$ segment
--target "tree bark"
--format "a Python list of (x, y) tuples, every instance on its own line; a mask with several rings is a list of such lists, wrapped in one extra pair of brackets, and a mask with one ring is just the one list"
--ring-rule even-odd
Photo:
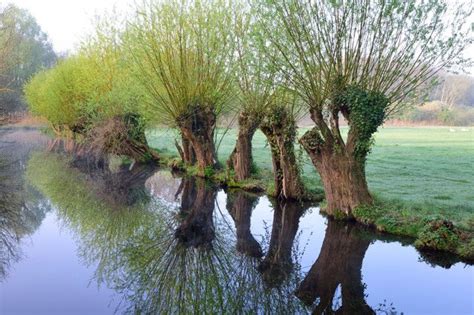
[(298, 200), (304, 198), (304, 186), (301, 180), (297, 161), (294, 150), (294, 142), (296, 138), (296, 123), (286, 109), (278, 109), (279, 115), (268, 118), (263, 122), (260, 128), (265, 135), (270, 145), (274, 170), (275, 190), (277, 198)]
[(128, 114), (121, 116), (116, 116), (108, 119), (94, 126), (87, 134), (87, 144), (92, 154), (105, 157), (110, 154), (119, 155), (124, 155), (132, 158), (140, 162), (145, 162), (150, 160), (159, 161), (159, 155), (148, 146), (144, 128), (141, 124), (139, 115), (135, 114)]
[(262, 131), (266, 137), (270, 147), (272, 160), (272, 164), (274, 176), (274, 180), (275, 196), (276, 197), (282, 196), (282, 168), (280, 158), (280, 152), (275, 137), (272, 136), (272, 129), (268, 126), (264, 125), (260, 127)]
[[(183, 138), (187, 140), (183, 141), (183, 146), (189, 147), (185, 142), (188, 140), (194, 152), (198, 168), (198, 176), (204, 177), (206, 168), (210, 168), (215, 169), (218, 165), (214, 141), (214, 133), (216, 121), (216, 116), (208, 107), (196, 105), (192, 108), (189, 113), (183, 115), (177, 119), (177, 124), (181, 131)], [(189, 158), (193, 155), (189, 152)], [(183, 148), (183, 152), (185, 152), (186, 148)]]
[(196, 161), (194, 150), (190, 142), (186, 137), (182, 135), (181, 146), (176, 141), (175, 143), (181, 158), (184, 164), (189, 165), (193, 165)]
[(259, 116), (250, 113), (241, 112), (238, 119), (239, 127), (238, 135), (235, 147), (228, 161), (228, 166), (234, 170), (235, 174), (234, 180), (241, 181), (247, 179), (251, 176), (251, 169), (253, 160), (252, 155), (252, 140), (260, 122)]
[(332, 216), (338, 215), (340, 212), (346, 216), (351, 217), (355, 208), (364, 204), (371, 204), (373, 200), (369, 192), (365, 174), (365, 161), (356, 158), (350, 149), (343, 145), (336, 148), (332, 145), (319, 145), (319, 132), (316, 127), (308, 132), (299, 140), (310, 157), (312, 162), (318, 171), (325, 191), (327, 205), (325, 211)]
[(259, 258), (263, 256), (263, 252), (261, 246), (253, 236), (250, 231), (251, 215), (258, 199), (257, 196), (239, 190), (234, 192), (229, 192), (227, 196), (227, 204), (226, 206), (229, 213), (233, 219), (235, 224), (237, 237), (237, 251), (250, 257)]
[[(356, 226), (343, 226), (337, 222), (329, 220), (325, 236), (319, 257), (313, 265), (305, 278), (297, 288), (295, 295), (307, 305), (312, 305), (317, 298), (319, 298), (319, 302), (312, 314), (376, 314), (365, 301), (364, 288), (361, 271), (364, 256), (370, 244), (370, 240), (361, 238), (357, 235)], [(334, 296), (339, 285), (341, 285), (342, 297), (342, 305), (335, 311), (332, 310)]]

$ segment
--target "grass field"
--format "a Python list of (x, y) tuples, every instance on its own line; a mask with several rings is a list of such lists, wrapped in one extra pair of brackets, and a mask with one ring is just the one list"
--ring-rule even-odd
[[(369, 156), (367, 164), (367, 177), (370, 190), (378, 196), (389, 199), (397, 199), (409, 201), (434, 203), (440, 206), (460, 206), (474, 209), (474, 128), (422, 127), (411, 128), (387, 127), (380, 130), (376, 135), (376, 142), (372, 152)], [(271, 170), (271, 156), (263, 134), (257, 133), (253, 142), (254, 161), (260, 169)], [(149, 133), (149, 139), (151, 146), (160, 149), (165, 149), (177, 155), (173, 142), (176, 133), (170, 130), (158, 129)], [(229, 130), (222, 140), (218, 153), (220, 161), (224, 162), (228, 157), (235, 143), (236, 135), (236, 130)], [(320, 185), (319, 176), (305, 154), (302, 159), (305, 181), (315, 185)]]

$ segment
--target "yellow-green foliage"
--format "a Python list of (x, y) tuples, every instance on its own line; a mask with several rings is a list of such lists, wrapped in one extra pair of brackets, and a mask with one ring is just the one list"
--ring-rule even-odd
[(216, 0), (194, 1), (184, 1), (145, 1), (135, 20), (130, 23), (130, 27), (125, 37), (126, 46), (131, 48), (134, 58), (131, 58), (139, 72), (138, 80), (143, 84), (147, 96), (147, 101), (159, 122), (173, 126), (180, 116), (189, 114), (190, 109), (197, 105), (207, 108), (217, 115), (227, 108), (234, 95), (233, 88), (233, 78), (231, 68), (235, 45), (233, 29), (238, 8), (232, 0)]
[(79, 49), (79, 53), (62, 61), (54, 68), (38, 74), (29, 82), (25, 88), (26, 99), (32, 112), (37, 115), (44, 116), (57, 131), (72, 129), (86, 130), (95, 123), (100, 122), (112, 117), (129, 113), (139, 114), (141, 110), (140, 106), (144, 103), (141, 99), (140, 87), (129, 66), (128, 55), (121, 44), (116, 40), (119, 35), (118, 31), (109, 24), (103, 23), (97, 25), (96, 32), (85, 40)]
[(54, 68), (37, 74), (25, 87), (25, 92), (26, 98), (31, 110), (34, 114), (44, 116), (51, 124), (56, 129), (70, 128), (77, 124), (87, 116), (87, 106), (90, 102), (91, 93), (94, 89), (94, 83), (92, 79), (97, 72), (87, 58), (78, 56), (69, 58), (61, 62)]
[(144, 107), (143, 92), (141, 85), (136, 78), (139, 75), (133, 67), (132, 56), (129, 49), (122, 44), (122, 31), (115, 25), (120, 22), (111, 20), (115, 17), (106, 17), (98, 22), (94, 33), (83, 42), (80, 51), (93, 65), (97, 70), (96, 77), (92, 78), (95, 84), (93, 103), (95, 104), (94, 113), (96, 118), (101, 120), (118, 115), (122, 115), (128, 113), (140, 114), (141, 117), (146, 116), (146, 111)]

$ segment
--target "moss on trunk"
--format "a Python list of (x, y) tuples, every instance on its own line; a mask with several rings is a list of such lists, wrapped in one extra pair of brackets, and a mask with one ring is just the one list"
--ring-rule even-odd
[(268, 140), (271, 150), (273, 166), (275, 187), (275, 197), (283, 199), (292, 199), (296, 200), (303, 199), (305, 194), (304, 186), (300, 177), (300, 173), (294, 149), (294, 144), (296, 137), (296, 123), (293, 117), (284, 106), (273, 108), (271, 112), (266, 116), (262, 123), (260, 128)]
[[(197, 104), (189, 108), (189, 111), (177, 118), (177, 124), (181, 132), (183, 139), (183, 156), (188, 155), (188, 160), (192, 160), (192, 154), (190, 148), (190, 146), (192, 147), (198, 168), (198, 176), (205, 177), (207, 169), (214, 169), (218, 167), (218, 164), (214, 142), (214, 134), (216, 122), (216, 117), (215, 113), (211, 111), (209, 107)], [(189, 141), (190, 145), (185, 141)], [(188, 149), (189, 153), (185, 153)]]

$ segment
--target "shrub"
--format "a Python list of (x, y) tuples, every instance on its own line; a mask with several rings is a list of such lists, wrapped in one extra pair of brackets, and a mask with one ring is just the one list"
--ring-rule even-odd
[(425, 225), (425, 226), (420, 232), (416, 241), (415, 246), (419, 248), (427, 248), (455, 252), (459, 244), (460, 233), (454, 226), (452, 222), (445, 220), (434, 220)]
[(69, 58), (60, 62), (56, 67), (38, 74), (32, 78), (25, 88), (25, 95), (30, 109), (35, 115), (39, 115), (45, 117), (56, 131), (60, 131), (65, 129), (79, 131), (85, 128), (85, 124), (91, 112), (90, 104), (92, 104), (94, 90), (95, 90), (93, 78), (97, 75), (97, 71), (87, 59), (83, 57), (78, 56)]

